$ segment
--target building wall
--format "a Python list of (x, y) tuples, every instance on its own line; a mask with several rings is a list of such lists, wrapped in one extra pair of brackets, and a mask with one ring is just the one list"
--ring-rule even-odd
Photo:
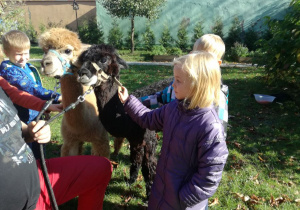
[[(46, 0), (42, 1), (32, 0), (24, 1), (25, 5), (23, 7), (26, 14), (25, 15), (27, 22), (31, 22), (36, 30), (39, 31), (39, 26), (43, 24), (44, 25), (48, 25), (49, 22), (57, 24), (59, 23), (62, 27), (66, 26), (74, 30), (77, 30), (76, 12), (73, 8), (73, 0)], [(90, 17), (96, 17), (96, 1), (80, 0), (82, 1), (77, 1), (79, 8), (77, 11), (77, 18), (79, 25), (86, 19)]]
[[(259, 30), (262, 25), (264, 16), (270, 16), (276, 18), (282, 18), (291, 0), (215, 0), (167, 0), (167, 1), (160, 14), (158, 19), (151, 23), (151, 28), (155, 33), (157, 39), (160, 38), (163, 27), (165, 23), (169, 28), (173, 37), (176, 38), (177, 36), (178, 27), (183, 18), (189, 22), (188, 30), (190, 38), (192, 35), (194, 26), (199, 21), (203, 21), (204, 31), (206, 33), (210, 33), (215, 20), (220, 17), (224, 25), (224, 35), (226, 36), (234, 18), (237, 17), (241, 20), (244, 20), (244, 29), (248, 28), (252, 24), (256, 23), (256, 29)], [(99, 2), (96, 2), (97, 6), (97, 18), (101, 23), (105, 33), (107, 34), (111, 26), (112, 18)], [(145, 29), (146, 21), (147, 19), (138, 17), (135, 21), (137, 31), (142, 34)], [(124, 35), (130, 30), (130, 23), (129, 19), (119, 20), (119, 22)]]

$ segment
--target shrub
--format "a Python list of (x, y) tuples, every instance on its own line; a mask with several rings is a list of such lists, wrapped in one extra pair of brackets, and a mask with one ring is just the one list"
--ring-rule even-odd
[(159, 41), (160, 44), (166, 48), (167, 47), (172, 47), (174, 42), (174, 38), (171, 36), (169, 28), (167, 25), (164, 25), (163, 31), (162, 32), (161, 39)]
[(166, 50), (168, 55), (178, 55), (179, 56), (183, 54), (182, 50), (180, 48), (176, 47), (170, 47), (172, 48), (167, 48)]
[(223, 34), (223, 28), (224, 26), (222, 21), (221, 18), (217, 18), (215, 21), (213, 26), (212, 27), (212, 33), (218, 35), (223, 39), (224, 35)]
[(122, 49), (123, 45), (123, 35), (118, 23), (116, 19), (114, 19), (112, 25), (111, 29), (109, 30), (108, 39), (108, 43), (118, 49)]
[(197, 22), (193, 30), (193, 36), (191, 40), (192, 46), (196, 41), (196, 40), (200, 38), (200, 37), (204, 35), (203, 28), (204, 30), (203, 26), (203, 22), (202, 21), (198, 21), (200, 22)]
[(146, 26), (146, 29), (143, 35), (143, 39), (144, 45), (146, 50), (151, 51), (153, 46), (155, 45), (155, 37), (154, 33), (151, 29), (150, 27), (150, 23), (148, 22)]
[(230, 56), (234, 61), (238, 61), (239, 57), (244, 57), (248, 56), (249, 51), (247, 47), (245, 47), (242, 43), (236, 42), (235, 42), (233, 47), (230, 48)]
[(278, 80), (282, 80), (288, 82), (295, 81), (295, 78), (299, 77), (298, 69), (300, 68), (300, 48), (299, 50), (300, 42), (300, 0), (292, 0), (290, 7), (283, 20), (270, 19), (272, 18), (266, 16), (266, 23), (270, 30), (272, 37), (268, 40), (261, 40), (260, 43), (262, 46), (262, 51), (266, 53), (263, 60), (260, 64), (265, 65), (265, 69), (268, 76), (269, 82), (274, 82)]
[(188, 37), (187, 28), (189, 23), (188, 23), (187, 19), (184, 18), (181, 22), (178, 30), (177, 35), (176, 46), (182, 50), (185, 51), (187, 51), (189, 45), (188, 42)]
[(249, 27), (248, 30), (245, 31), (244, 44), (248, 47), (249, 51), (255, 51), (257, 48), (257, 41), (259, 40), (259, 36), (257, 32), (255, 31), (253, 27)]
[(78, 28), (79, 36), (81, 40), (83, 43), (94, 44), (99, 44), (104, 43), (104, 34), (101, 24), (98, 28), (98, 26), (96, 18), (92, 18), (83, 22), (82, 26), (81, 26)]
[(150, 54), (151, 55), (166, 55), (167, 53), (167, 51), (165, 47), (161, 45), (155, 45), (155, 47), (154, 45)]
[(235, 42), (243, 43), (242, 42), (241, 36), (242, 30), (241, 21), (237, 17), (233, 19), (232, 24), (229, 30), (227, 38), (225, 40), (226, 47), (227, 49), (231, 49), (231, 47), (233, 47)]

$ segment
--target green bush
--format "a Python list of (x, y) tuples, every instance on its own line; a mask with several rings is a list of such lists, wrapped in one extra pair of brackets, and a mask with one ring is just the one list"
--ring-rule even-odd
[[(266, 23), (272, 36), (269, 40), (264, 39), (259, 42), (262, 47), (262, 51), (266, 53), (263, 60), (262, 59), (260, 65), (265, 65), (265, 70), (268, 76), (269, 82), (275, 82), (281, 80), (288, 82), (295, 81), (299, 78), (299, 74), (298, 70), (300, 67), (300, 6), (300, 0), (292, 0), (290, 7), (283, 20), (270, 19), (270, 17), (266, 17)], [(293, 83), (299, 87), (298, 83), (295, 82)]]
[(259, 36), (257, 32), (255, 31), (253, 27), (250, 27), (245, 31), (244, 44), (248, 47), (249, 51), (254, 51), (258, 48), (257, 43), (258, 39), (259, 41)]
[(189, 23), (188, 22), (185, 18), (181, 21), (177, 34), (176, 46), (182, 50), (184, 51), (188, 51), (187, 50), (189, 46), (188, 39), (189, 41), (188, 36), (187, 28)]
[(225, 40), (226, 48), (227, 49), (231, 49), (231, 47), (233, 47), (235, 42), (243, 43), (242, 42), (241, 36), (242, 30), (241, 21), (237, 17), (233, 19), (232, 24), (229, 30), (228, 35)]
[(174, 42), (174, 38), (171, 36), (169, 28), (167, 25), (164, 25), (163, 31), (162, 32), (161, 39), (159, 41), (160, 44), (166, 48), (168, 47), (172, 47)]
[(113, 46), (117, 49), (122, 49), (123, 45), (123, 35), (118, 23), (116, 19), (114, 19), (112, 25), (111, 29), (109, 30), (108, 39), (108, 43)]
[(98, 28), (98, 26), (96, 18), (92, 18), (83, 22), (82, 26), (79, 26), (78, 30), (79, 32), (79, 36), (81, 40), (83, 43), (92, 44), (100, 44), (104, 43), (104, 34), (101, 24)]
[(197, 22), (193, 30), (193, 35), (191, 40), (192, 46), (193, 48), (193, 45), (196, 41), (198, 39), (202, 36), (204, 35), (203, 29), (204, 31), (203, 23), (204, 22), (200, 21), (198, 22)]
[(223, 30), (224, 26), (221, 18), (217, 18), (215, 21), (213, 26), (212, 27), (212, 33), (218, 35), (223, 39), (224, 39), (223, 36), (224, 38)]
[(143, 40), (145, 49), (149, 51), (151, 51), (153, 46), (155, 45), (155, 37), (154, 33), (151, 29), (150, 27), (150, 23), (148, 22), (146, 26), (146, 29), (143, 35)]
[(233, 60), (234, 61), (238, 61), (239, 59), (239, 57), (247, 57), (249, 53), (249, 52), (248, 48), (243, 45), (242, 43), (236, 42), (235, 42), (233, 47), (230, 48), (230, 53), (229, 51), (230, 56)]
[(170, 47), (172, 48), (167, 48), (166, 50), (168, 55), (178, 55), (179, 56), (183, 54), (182, 50), (180, 48), (176, 47)]
[(165, 47), (161, 45), (155, 45), (155, 47), (154, 45), (150, 54), (151, 55), (167, 55), (167, 51)]

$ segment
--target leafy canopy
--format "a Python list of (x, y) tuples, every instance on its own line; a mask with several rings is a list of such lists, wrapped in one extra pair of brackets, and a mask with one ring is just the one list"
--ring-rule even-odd
[(98, 0), (103, 6), (105, 8), (114, 16), (121, 18), (140, 16), (141, 17), (145, 17), (149, 19), (153, 19), (157, 18), (158, 14), (160, 11), (160, 6), (167, 0)]

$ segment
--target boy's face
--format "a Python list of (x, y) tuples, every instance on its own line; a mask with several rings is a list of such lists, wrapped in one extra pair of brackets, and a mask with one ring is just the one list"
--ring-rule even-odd
[(8, 53), (5, 53), (11, 62), (18, 66), (22, 68), (25, 67), (25, 66), (29, 59), (29, 49), (19, 50), (15, 49), (11, 49)]
[(174, 75), (174, 81), (172, 85), (174, 89), (175, 95), (178, 100), (181, 100), (187, 98), (189, 95), (190, 89), (191, 87), (189, 79), (187, 73), (183, 71), (180, 65), (174, 65), (173, 71)]

